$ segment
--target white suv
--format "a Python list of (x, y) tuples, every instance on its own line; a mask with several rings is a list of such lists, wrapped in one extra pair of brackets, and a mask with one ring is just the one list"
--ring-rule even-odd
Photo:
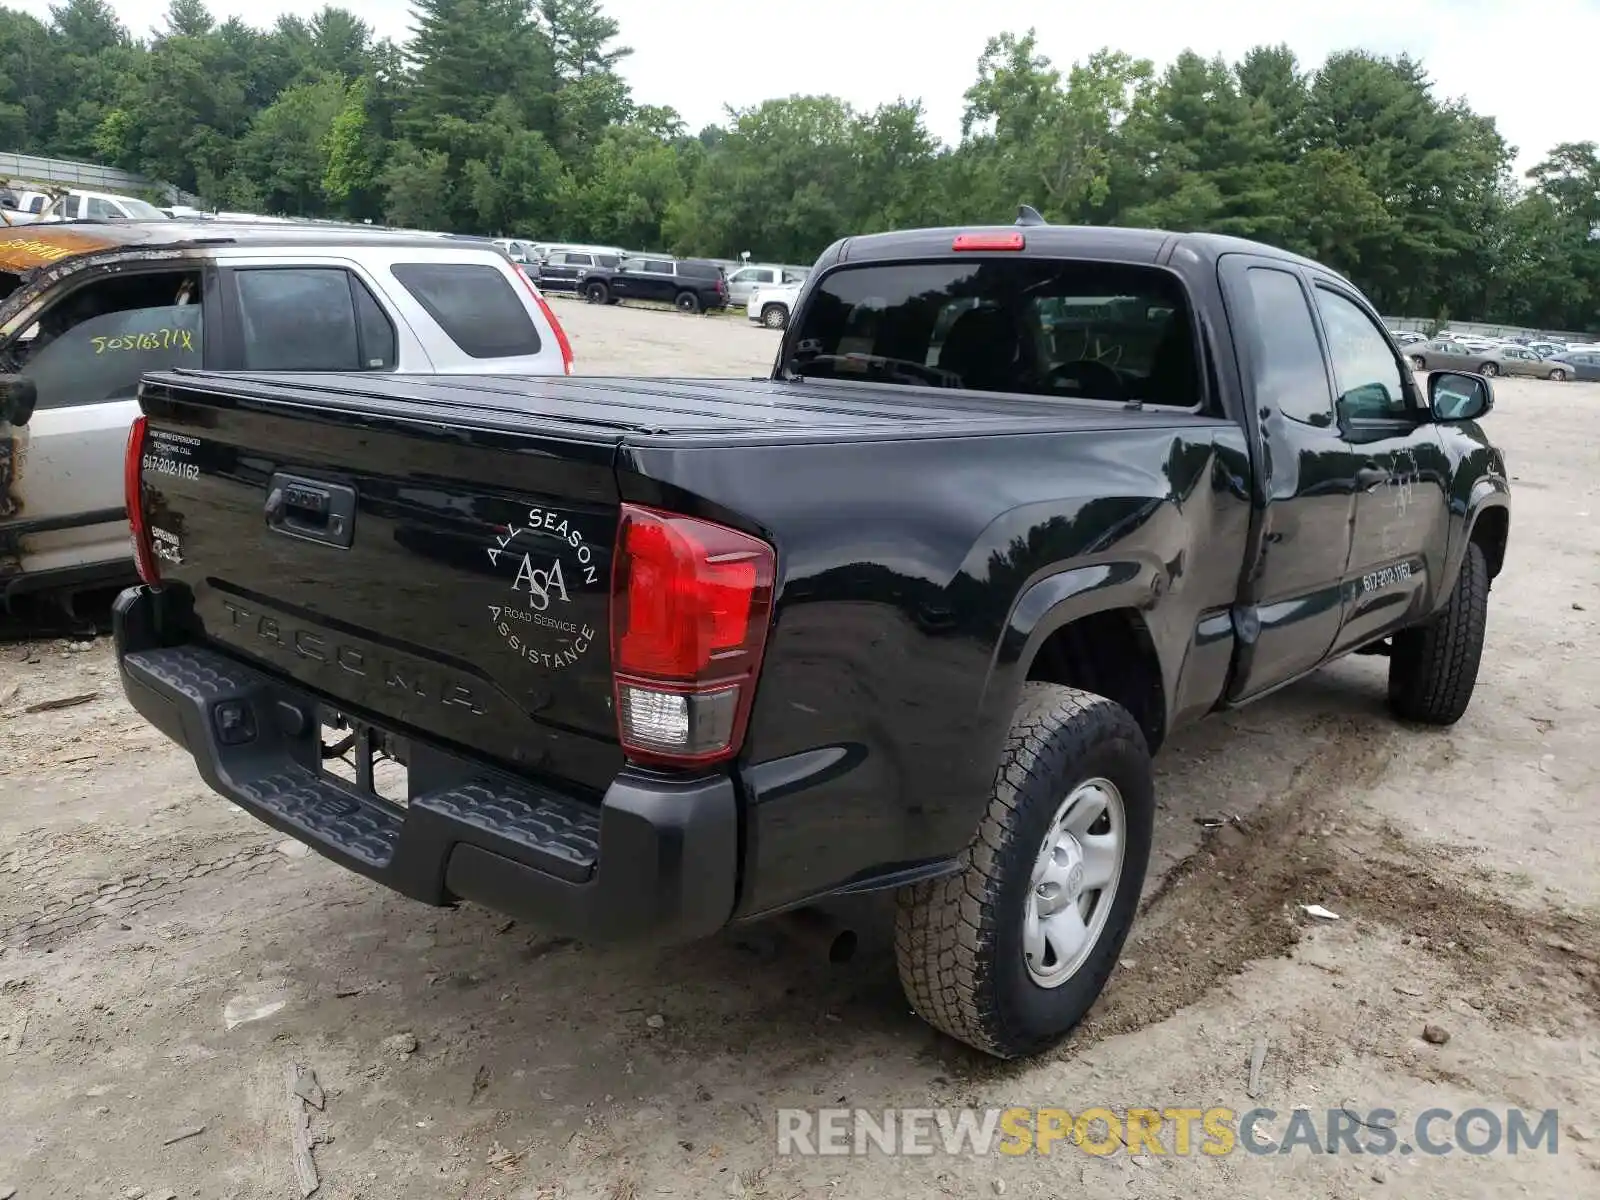
[(541, 293), (501, 251), (490, 245), (351, 228), (163, 220), (40, 225), (0, 232), (0, 448), (0, 610), (19, 593), (72, 590), (116, 582), (131, 570), (121, 470), (139, 379), (147, 371), (186, 366), (266, 372), (360, 371), (429, 374), (564, 374), (573, 370), (570, 344)]

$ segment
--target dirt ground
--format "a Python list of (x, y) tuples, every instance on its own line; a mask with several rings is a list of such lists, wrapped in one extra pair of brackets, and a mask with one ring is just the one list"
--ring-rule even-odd
[[(1162, 753), (1155, 875), (1120, 972), (1084, 1027), (1060, 1050), (1032, 1063), (1002, 1066), (938, 1037), (907, 1012), (894, 977), (881, 905), (864, 906), (857, 958), (837, 968), (766, 930), (658, 953), (584, 947), (474, 908), (429, 910), (309, 855), (207, 791), (186, 757), (138, 720), (120, 696), (107, 639), (0, 644), (0, 1197), (298, 1197), (284, 1066), (311, 1067), (326, 1097), (308, 1120), (321, 1197), (735, 1197), (1097, 1196), (1270, 1198), (1600, 1196), (1600, 660), (1595, 653), (1600, 597), (1600, 385), (1502, 382), (1489, 424), (1516, 474), (1510, 558), (1491, 598), (1490, 639), (1474, 707), (1446, 733), (1400, 727), (1384, 714), (1384, 659), (1343, 662), (1269, 700), (1180, 734)], [(1064, 1145), (1048, 1156), (780, 1157), (775, 1153), (777, 1108), (970, 1106), (1274, 1108), (1264, 1132), (1280, 1138), (1295, 1108), (1395, 1109), (1405, 1125), (1427, 1108), (1559, 1109), (1558, 1153), (1469, 1155), (1094, 1156)], [(770, 364), (776, 337), (738, 321), (562, 304), (583, 371), (760, 374)], [(1265, 1045), (1257, 1097), (1247, 1095), (1252, 1049)], [(30, 713), (31, 705), (86, 695), (78, 705)], [(1315, 921), (1299, 905), (1320, 903), (1341, 919)], [(1426, 1023), (1450, 1034), (1443, 1046), (1422, 1040)]]

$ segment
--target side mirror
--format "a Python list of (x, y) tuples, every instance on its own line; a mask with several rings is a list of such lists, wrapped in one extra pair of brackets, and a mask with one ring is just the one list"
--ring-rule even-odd
[(0, 423), (8, 423), (16, 427), (26, 426), (30, 420), (37, 402), (36, 386), (33, 380), (24, 375), (0, 375)]
[(1428, 375), (1428, 393), (1430, 408), (1436, 422), (1454, 422), (1478, 420), (1492, 411), (1494, 403), (1492, 385), (1483, 375), (1450, 371), (1434, 371)]

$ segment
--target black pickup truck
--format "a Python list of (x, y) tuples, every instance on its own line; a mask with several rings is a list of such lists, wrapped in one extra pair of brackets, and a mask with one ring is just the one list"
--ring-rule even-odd
[(1258, 697), (1352, 651), (1388, 654), (1388, 702), (1402, 720), (1446, 725), (1463, 716), (1477, 676), (1490, 585), (1505, 560), (1510, 505), (1505, 464), (1476, 422), (1493, 404), (1485, 378), (1437, 371), (1420, 387), (1372, 309), (1350, 282), (1310, 261), (1226, 237), (1046, 226), (1026, 214), (1017, 226), (856, 236), (830, 247), (809, 277), (769, 379), (306, 377), (170, 372), (147, 376), (128, 453), (128, 505), (143, 584), (121, 595), (114, 616), (122, 678), (134, 707), (190, 751), (213, 789), (343, 865), (432, 905), (469, 899), (587, 940), (686, 940), (851, 893), (896, 890), (898, 967), (912, 1005), (936, 1027), (1000, 1057), (1036, 1052), (1078, 1022), (1104, 986), (1133, 918), (1151, 844), (1155, 804), (1150, 757), (1175, 728)]

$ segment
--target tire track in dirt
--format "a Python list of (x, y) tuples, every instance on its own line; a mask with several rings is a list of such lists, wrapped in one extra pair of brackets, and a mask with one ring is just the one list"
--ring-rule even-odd
[[(272, 843), (257, 843), (214, 858), (175, 862), (170, 851), (145, 856), (162, 860), (159, 866), (120, 874), (64, 895), (46, 896), (39, 908), (0, 927), (0, 949), (50, 950), (106, 921), (125, 921), (176, 897), (190, 885), (205, 878), (236, 879), (258, 875), (286, 861)], [(9, 874), (25, 878), (50, 857), (49, 850), (23, 857)]]
[[(1600, 1011), (1600, 915), (1517, 905), (1465, 881), (1449, 850), (1408, 843), (1394, 827), (1360, 812), (1360, 796), (1380, 781), (1399, 753), (1414, 750), (1414, 735), (1399, 727), (1386, 729), (1358, 716), (1313, 720), (1300, 735), (1321, 741), (1295, 770), (1286, 790), (1245, 820), (1210, 832), (1199, 850), (1174, 867), (1144, 903), (1123, 959), (1134, 965), (1117, 972), (1103, 997), (1066, 1045), (1067, 1053), (1166, 1020), (1257, 960), (1291, 955), (1306, 926), (1295, 906), (1321, 902), (1348, 919), (1377, 922), (1411, 937), (1419, 949), (1443, 961), (1491, 1018), (1525, 1025), (1535, 1014), (1546, 1022), (1570, 1023), (1575, 1013)], [(1536, 1001), (1522, 985), (1531, 974), (1544, 982)]]

